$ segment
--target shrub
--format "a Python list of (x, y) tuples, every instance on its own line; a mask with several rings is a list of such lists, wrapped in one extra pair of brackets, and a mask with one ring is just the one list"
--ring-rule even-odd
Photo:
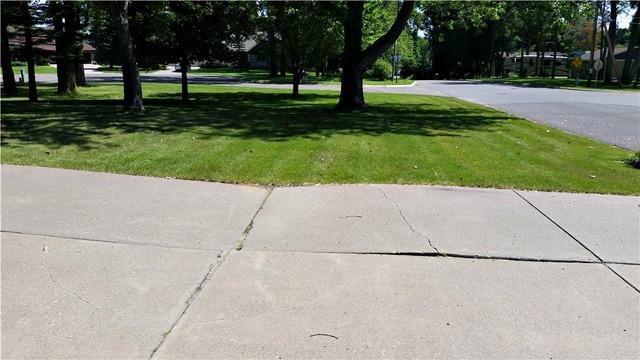
[(633, 153), (623, 160), (625, 164), (627, 164), (636, 168), (639, 168), (640, 170), (640, 151), (636, 151), (638, 152)]
[(375, 79), (381, 80), (385, 80), (391, 78), (392, 72), (392, 65), (387, 61), (383, 59), (378, 59), (371, 67), (367, 72), (369, 76)]

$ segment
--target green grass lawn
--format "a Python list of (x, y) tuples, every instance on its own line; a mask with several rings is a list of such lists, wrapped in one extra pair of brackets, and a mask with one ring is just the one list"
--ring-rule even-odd
[[(292, 75), (290, 74), (284, 77), (270, 78), (268, 69), (256, 69), (242, 70), (227, 68), (201, 68), (190, 71), (190, 73), (202, 75), (228, 77), (248, 82), (270, 83), (283, 84), (292, 84)], [(307, 79), (302, 83), (311, 84), (340, 85), (340, 79), (338, 76), (330, 77), (316, 77), (314, 72), (309, 72)], [(413, 79), (398, 79), (397, 83), (391, 80), (364, 79), (364, 83), (368, 85), (405, 85), (413, 83)]]
[[(45, 65), (37, 65), (39, 66), (35, 66), (35, 70), (36, 74), (56, 74), (57, 68), (53, 66)], [(24, 71), (25, 81), (27, 81), (28, 72), (27, 71), (27, 66), (25, 65), (23, 66), (12, 66), (12, 68), (16, 77), (20, 75), (20, 70), (22, 69)]]
[(519, 86), (544, 87), (549, 87), (575, 89), (602, 90), (632, 91), (640, 92), (640, 88), (633, 88), (632, 86), (628, 86), (622, 89), (616, 83), (612, 84), (604, 84), (600, 81), (594, 82), (592, 87), (586, 87), (587, 80), (583, 79), (580, 79), (578, 85), (576, 86), (574, 78), (557, 78), (553, 79), (549, 78), (538, 78), (534, 77), (520, 78), (515, 77), (511, 78), (494, 78), (482, 79), (482, 82), (501, 83)]
[(337, 103), (338, 93), (329, 91), (303, 91), (300, 99), (292, 100), (288, 90), (261, 89), (191, 84), (192, 103), (180, 104), (180, 85), (144, 83), (143, 87), (147, 111), (143, 114), (121, 112), (122, 84), (102, 84), (80, 89), (80, 95), (71, 98), (54, 95), (56, 85), (40, 85), (41, 104), (30, 105), (22, 98), (2, 98), (2, 163), (33, 165), (189, 179), (258, 184), (373, 183), (432, 184), (630, 194), (640, 193), (640, 171), (622, 162), (631, 152), (520, 119), (492, 109), (453, 98), (379, 93), (366, 94), (368, 111), (350, 114), (333, 112), (332, 107)]

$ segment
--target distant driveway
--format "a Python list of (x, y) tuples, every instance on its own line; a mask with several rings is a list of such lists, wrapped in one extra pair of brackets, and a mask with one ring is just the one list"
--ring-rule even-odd
[[(640, 149), (640, 93), (608, 91), (587, 91), (547, 88), (541, 88), (485, 83), (473, 81), (430, 81), (416, 81), (415, 86), (366, 86), (365, 92), (381, 92), (449, 96), (492, 107), (537, 122), (549, 125), (572, 133), (586, 136), (627, 149), (636, 150)], [(244, 83), (233, 78), (190, 74), (190, 83), (225, 84), (277, 88), (290, 88), (291, 85), (275, 84)], [(141, 73), (142, 81), (171, 82), (180, 82), (180, 74), (172, 71)], [(121, 73), (102, 73), (94, 71), (86, 71), (88, 81), (104, 82), (121, 80)], [(302, 85), (303, 89), (316, 89), (339, 90), (339, 85)], [(38, 81), (55, 82), (57, 78), (52, 74), (38, 76)]]

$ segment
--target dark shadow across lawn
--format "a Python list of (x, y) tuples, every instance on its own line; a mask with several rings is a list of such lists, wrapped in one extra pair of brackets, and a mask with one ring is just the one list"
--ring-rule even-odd
[(3, 117), (3, 129), (2, 146), (11, 146), (10, 140), (52, 146), (76, 145), (82, 148), (93, 148), (95, 136), (109, 136), (114, 133), (127, 133), (150, 132), (167, 134), (196, 131), (199, 138), (210, 138), (221, 136), (244, 138), (255, 138), (270, 141), (283, 141), (294, 137), (317, 138), (335, 134), (370, 135), (395, 134), (456, 137), (461, 136), (460, 130), (476, 130), (491, 131), (492, 124), (509, 118), (504, 114), (473, 106), (441, 106), (434, 102), (421, 102), (408, 104), (396, 103), (372, 102), (366, 111), (350, 114), (335, 112), (332, 108), (337, 100), (337, 94), (328, 92), (304, 94), (294, 101), (288, 93), (237, 91), (216, 93), (191, 92), (192, 101), (188, 104), (181, 103), (173, 93), (157, 93), (145, 100), (146, 112), (142, 114), (120, 112), (120, 100), (72, 99), (53, 100), (30, 106), (26, 101), (3, 102), (3, 113), (11, 115)]

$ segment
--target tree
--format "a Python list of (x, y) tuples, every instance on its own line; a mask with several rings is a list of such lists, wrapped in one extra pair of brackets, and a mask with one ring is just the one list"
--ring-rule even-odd
[(33, 103), (38, 101), (35, 73), (35, 67), (33, 51), (32, 26), (32, 19), (29, 2), (25, 1), (20, 3), (20, 7), (23, 26), (24, 26), (25, 46), (25, 55), (28, 65), (29, 102)]
[[(422, 14), (418, 11), (413, 11), (411, 16), (407, 24), (400, 35), (394, 43), (393, 47), (387, 50), (377, 61), (393, 64), (393, 56), (398, 55), (400, 59), (396, 64), (396, 74), (400, 68), (406, 70), (413, 70), (417, 67), (419, 55), (415, 52), (417, 51), (416, 44), (418, 36), (418, 26), (416, 19), (421, 18)], [(370, 1), (365, 3), (363, 15), (363, 46), (366, 47), (370, 45), (390, 28), (395, 20), (400, 4), (396, 2)]]
[(509, 17), (500, 18), (501, 14), (505, 12), (505, 4), (501, 2), (484, 2), (456, 1), (454, 2), (428, 2), (421, 4), (420, 8), (424, 14), (425, 22), (425, 32), (428, 37), (432, 50), (432, 74), (440, 78), (459, 77), (464, 78), (482, 73), (491, 73), (491, 69), (495, 55), (498, 51), (500, 45), (512, 45), (513, 39), (518, 38), (522, 16), (519, 12), (519, 2), (507, 4), (511, 6)]
[[(631, 83), (635, 77), (640, 67), (640, 50), (636, 50), (636, 46), (640, 43), (640, 2), (635, 2), (635, 11), (629, 27), (630, 32), (629, 43), (628, 45), (622, 72), (621, 79), (622, 84), (627, 85)], [(633, 55), (635, 50), (635, 56)]]
[(142, 96), (142, 88), (131, 36), (128, 15), (130, 0), (123, 1), (115, 1), (111, 3), (113, 16), (116, 23), (116, 30), (118, 42), (118, 48), (121, 55), (124, 95), (123, 108), (127, 110), (132, 110), (138, 112), (143, 112), (144, 108)]
[(187, 72), (192, 61), (204, 61), (214, 59), (226, 59), (232, 51), (228, 44), (233, 43), (242, 43), (253, 29), (253, 14), (256, 13), (255, 3), (245, 2), (215, 2), (182, 1), (168, 3), (171, 13), (170, 28), (173, 36), (167, 46), (170, 60), (175, 60), (180, 62), (182, 91), (182, 101), (187, 102), (189, 98)]
[[(618, 2), (617, 0), (610, 0), (610, 13), (609, 34), (609, 38), (611, 41), (613, 47), (615, 47), (616, 40), (617, 26)], [(612, 77), (613, 65), (611, 61), (606, 61), (606, 68), (604, 74), (604, 83), (611, 83)]]
[(119, 58), (118, 60), (116, 33), (113, 20), (112, 22), (109, 6), (103, 2), (94, 2), (89, 8), (87, 40), (89, 44), (93, 45), (96, 49), (95, 60), (101, 64), (108, 64), (110, 69), (119, 64)]
[(340, 38), (340, 24), (328, 8), (314, 1), (301, 2), (293, 1), (279, 4), (284, 5), (281, 31), (281, 35), (292, 64), (293, 82), (292, 96), (297, 96), (299, 92), (299, 85), (303, 76), (310, 67), (320, 64), (332, 53), (337, 51), (338, 44), (336, 40)]
[(85, 86), (86, 82), (84, 74), (83, 55), (84, 35), (87, 25), (88, 16), (87, 11), (88, 3), (77, 1), (59, 1), (49, 1), (48, 8), (51, 19), (52, 18), (56, 48), (56, 56), (58, 87), (58, 93), (75, 93), (77, 86)]
[(365, 105), (363, 89), (363, 73), (377, 58), (390, 48), (402, 32), (414, 7), (414, 1), (405, 0), (402, 5), (391, 28), (363, 51), (362, 47), (364, 2), (347, 2), (347, 13), (343, 23), (344, 29), (344, 47), (342, 63), (343, 70), (341, 80), (341, 86), (340, 99), (336, 109), (344, 111), (350, 111), (363, 109)]
[(12, 96), (16, 95), (16, 86), (15, 77), (11, 63), (11, 51), (9, 45), (9, 36), (7, 28), (8, 26), (9, 17), (7, 13), (12, 9), (10, 4), (4, 3), (1, 8), (2, 15), (1, 19), (2, 33), (1, 45), (2, 57), (1, 55), (2, 63), (3, 89), (6, 96)]

